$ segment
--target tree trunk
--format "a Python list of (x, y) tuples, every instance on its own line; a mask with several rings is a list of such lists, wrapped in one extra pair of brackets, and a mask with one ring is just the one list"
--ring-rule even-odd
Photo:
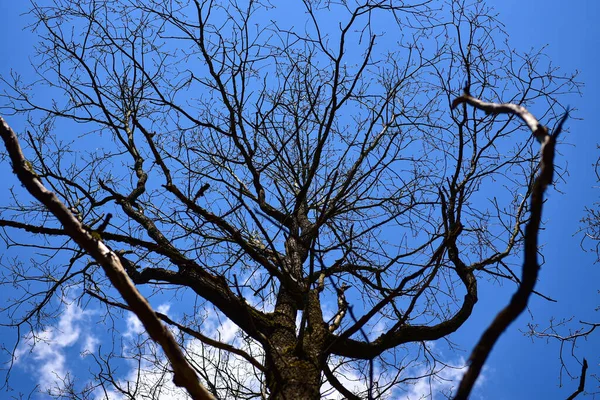
[(293, 299), (285, 290), (280, 290), (275, 311), (275, 328), (269, 339), (269, 347), (266, 352), (267, 360), (267, 386), (270, 392), (270, 399), (277, 400), (293, 400), (298, 399), (307, 400), (320, 400), (321, 373), (323, 368), (323, 351), (326, 327), (322, 320), (321, 311), (317, 292), (309, 292), (308, 297), (306, 315), (307, 322), (305, 330), (300, 334), (296, 332), (296, 323), (297, 309)]

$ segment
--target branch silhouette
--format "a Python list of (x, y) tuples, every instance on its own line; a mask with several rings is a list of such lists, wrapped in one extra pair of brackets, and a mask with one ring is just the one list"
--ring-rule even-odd
[[(186, 389), (194, 400), (210, 400), (214, 398), (200, 383), (195, 371), (187, 361), (181, 349), (172, 334), (160, 321), (156, 313), (130, 280), (117, 255), (104, 244), (98, 235), (94, 235), (94, 231), (89, 231), (58, 198), (55, 194), (47, 189), (33, 169), (32, 165), (23, 155), (17, 136), (4, 119), (0, 116), (0, 133), (11, 161), (13, 171), (28, 192), (47, 208), (62, 224), (66, 233), (84, 250), (98, 262), (102, 267), (110, 281), (143, 324), (150, 337), (162, 347), (173, 369), (173, 381), (175, 385)], [(110, 218), (106, 218), (106, 226)]]
[(537, 257), (538, 237), (541, 221), (544, 196), (547, 186), (552, 182), (554, 171), (555, 143), (569, 114), (568, 108), (552, 135), (524, 106), (513, 104), (488, 103), (470, 95), (466, 88), (464, 94), (453, 101), (450, 108), (454, 109), (462, 103), (484, 111), (488, 114), (511, 114), (517, 116), (525, 122), (534, 136), (541, 145), (540, 156), (540, 170), (533, 184), (530, 205), (530, 219), (525, 229), (524, 248), (524, 260), (522, 270), (521, 283), (506, 307), (500, 311), (481, 337), (471, 354), (469, 360), (470, 365), (461, 382), (454, 398), (456, 400), (466, 400), (471, 392), (477, 378), (491, 351), (501, 335), (508, 327), (525, 309), (529, 299), (534, 290), (540, 267)]

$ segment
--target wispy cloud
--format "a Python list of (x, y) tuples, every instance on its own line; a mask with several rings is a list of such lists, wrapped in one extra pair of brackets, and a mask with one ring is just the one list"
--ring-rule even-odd
[[(334, 373), (336, 377), (342, 385), (345, 388), (354, 393), (365, 393), (368, 387), (363, 377), (354, 371), (352, 371), (344, 366), (340, 366)], [(328, 400), (341, 400), (346, 398), (336, 390), (333, 387), (327, 380), (321, 387), (321, 398)], [(333, 359), (330, 363), (330, 368), (333, 370), (337, 361)]]
[[(421, 378), (414, 380), (412, 384), (402, 387), (402, 391), (396, 390), (393, 397), (398, 399), (415, 400), (425, 399), (432, 400), (447, 399), (454, 393), (467, 369), (466, 359), (462, 358), (444, 363), (438, 363), (436, 367), (424, 367), (418, 368), (413, 371), (414, 376), (421, 376)], [(484, 368), (475, 385), (476, 390), (487, 380), (487, 368)], [(477, 398), (477, 392), (472, 395), (473, 399)]]
[[(67, 349), (73, 346), (81, 339), (83, 343), (82, 348), (86, 351), (93, 351), (98, 342), (85, 327), (84, 321), (91, 312), (84, 311), (73, 302), (66, 301), (66, 305), (56, 325), (48, 327), (42, 331), (34, 331), (27, 335), (15, 354), (15, 365), (26, 369), (35, 376), (41, 391), (46, 392), (56, 387), (58, 382), (64, 381), (69, 375), (69, 368), (66, 355)], [(34, 359), (35, 363), (26, 363), (29, 358)]]
[(90, 334), (91, 335), (86, 335), (83, 344), (81, 348), (81, 353), (82, 357), (87, 356), (85, 355), (94, 354), (101, 342), (99, 338), (95, 336)]
[[(146, 342), (146, 346), (153, 347), (147, 354), (154, 354), (153, 358), (146, 356), (139, 360), (132, 359), (130, 364), (131, 368), (117, 380), (117, 384), (123, 387), (135, 388), (136, 395), (140, 398), (151, 398), (155, 400), (182, 400), (190, 398), (183, 389), (176, 387), (172, 381), (173, 377), (167, 361), (160, 351), (156, 352), (156, 345), (151, 342)], [(219, 388), (226, 387), (227, 374), (234, 373), (243, 383), (246, 388), (250, 387), (259, 390), (260, 385), (250, 364), (234, 355), (224, 357), (212, 348), (206, 346), (198, 340), (192, 339), (186, 342), (185, 351), (210, 380), (213, 386)], [(239, 329), (230, 319), (213, 312), (201, 325), (203, 334), (218, 340), (241, 347), (245, 346), (244, 350), (254, 353), (260, 352), (258, 345), (243, 341), (237, 334)], [(143, 327), (137, 318), (132, 314), (127, 317), (125, 336), (131, 339), (137, 339), (145, 336)], [(114, 391), (110, 391), (109, 400), (120, 400), (125, 398)], [(168, 315), (169, 309), (168, 304), (157, 307), (157, 311)], [(96, 399), (106, 399), (104, 393), (98, 392)]]
[[(453, 353), (448, 354), (437, 342), (426, 342), (421, 344), (427, 348), (427, 353), (435, 357), (436, 362), (431, 358), (425, 359), (421, 356), (413, 359), (413, 365), (405, 365), (399, 376), (396, 372), (383, 369), (375, 363), (374, 376), (378, 381), (375, 387), (375, 395), (378, 395), (377, 390), (382, 390), (381, 396), (386, 399), (417, 400), (440, 400), (450, 398), (458, 386), (467, 368), (466, 360), (462, 357), (458, 357)], [(351, 364), (344, 364), (342, 359), (331, 358), (330, 365), (332, 371), (337, 364), (335, 375), (343, 386), (359, 396), (367, 393), (368, 387), (364, 374), (360, 373)], [(333, 389), (326, 381), (322, 388), (322, 397), (329, 400), (340, 400), (346, 398)], [(478, 400), (481, 387), (488, 378), (489, 368), (485, 367), (477, 381), (472, 398)]]
[[(95, 353), (104, 337), (95, 335), (89, 320), (94, 311), (84, 311), (73, 302), (67, 302), (64, 311), (55, 325), (27, 336), (17, 352), (16, 366), (29, 369), (44, 392), (58, 388), (72, 373), (73, 365), (69, 365), (69, 350), (80, 349), (82, 355)], [(131, 357), (128, 367), (115, 377), (115, 382), (123, 388), (135, 388), (137, 395), (160, 400), (183, 400), (188, 398), (185, 392), (173, 384), (169, 365), (162, 354), (150, 340), (144, 343), (152, 349), (142, 358)], [(414, 379), (388, 392), (389, 398), (412, 400), (422, 399), (439, 400), (447, 397), (456, 387), (466, 369), (464, 359), (455, 359), (451, 362), (439, 363), (432, 369), (431, 365), (406, 370)], [(247, 361), (235, 355), (224, 356), (214, 349), (206, 346), (196, 339), (186, 341), (185, 350), (215, 387), (226, 387), (225, 382), (233, 375), (244, 388), (260, 391), (261, 383), (257, 373)], [(201, 325), (203, 334), (236, 346), (255, 356), (261, 362), (263, 349), (256, 343), (244, 340), (238, 335), (239, 329), (231, 320), (216, 312), (209, 315)], [(353, 369), (343, 365), (337, 369), (336, 375), (343, 386), (355, 393), (366, 393), (367, 387), (364, 376)], [(135, 315), (131, 313), (126, 316), (123, 337), (132, 343), (145, 338), (144, 327)], [(120, 400), (125, 397), (110, 387), (94, 392), (96, 399)], [(325, 381), (321, 391), (323, 399), (331, 400), (344, 398)], [(164, 304), (157, 307), (158, 312), (169, 314), (170, 304)], [(132, 354), (140, 348), (125, 345), (124, 351)], [(27, 358), (35, 360), (35, 370), (24, 362)], [(486, 379), (485, 375), (479, 378), (478, 386)], [(332, 358), (332, 368), (340, 362)], [(428, 343), (428, 347), (431, 351), (436, 344)], [(375, 371), (377, 377), (381, 371)], [(444, 359), (443, 354), (437, 353)]]

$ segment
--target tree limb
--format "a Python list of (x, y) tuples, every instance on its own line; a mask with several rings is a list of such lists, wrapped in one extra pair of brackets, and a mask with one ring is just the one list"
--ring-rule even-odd
[(583, 361), (581, 374), (580, 378), (580, 382), (577, 390), (568, 397), (567, 400), (571, 400), (575, 399), (578, 395), (584, 391), (585, 387), (586, 374), (588, 366), (587, 360), (584, 357)]
[(522, 273), (521, 283), (506, 307), (500, 311), (494, 320), (483, 334), (471, 354), (469, 367), (462, 379), (454, 399), (463, 400), (467, 399), (484, 364), (500, 336), (517, 317), (525, 310), (530, 296), (534, 290), (540, 267), (537, 259), (538, 245), (538, 233), (540, 228), (545, 190), (552, 181), (554, 170), (554, 159), (556, 139), (560, 133), (563, 125), (568, 116), (568, 109), (559, 123), (554, 133), (550, 135), (547, 128), (541, 125), (533, 115), (523, 107), (515, 104), (505, 104), (487, 103), (473, 97), (465, 90), (464, 94), (452, 102), (452, 110), (460, 104), (465, 103), (489, 113), (496, 114), (504, 113), (516, 115), (526, 123), (536, 138), (541, 143), (540, 160), (540, 171), (533, 184), (530, 207), (531, 215), (525, 229), (524, 248), (525, 252)]
[(333, 373), (327, 364), (325, 362), (323, 369), (324, 374), (330, 384), (348, 400), (359, 400), (360, 398), (349, 390), (341, 383)]
[(188, 362), (172, 334), (160, 321), (147, 301), (139, 292), (130, 280), (117, 255), (107, 248), (103, 242), (94, 237), (57, 197), (53, 192), (47, 190), (23, 154), (16, 135), (3, 118), (0, 116), (0, 135), (3, 140), (12, 164), (13, 171), (25, 188), (53, 214), (61, 223), (69, 236), (101, 265), (111, 282), (143, 324), (150, 337), (160, 345), (168, 358), (173, 369), (174, 375), (173, 381), (177, 386), (185, 388), (189, 392), (193, 399), (215, 399), (201, 384), (195, 372)]

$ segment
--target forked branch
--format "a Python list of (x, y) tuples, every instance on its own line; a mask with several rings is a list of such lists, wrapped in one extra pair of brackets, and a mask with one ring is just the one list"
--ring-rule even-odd
[(545, 190), (552, 181), (554, 172), (554, 157), (556, 140), (569, 113), (567, 111), (552, 134), (548, 133), (548, 128), (540, 124), (538, 120), (523, 106), (512, 104), (487, 103), (473, 97), (465, 90), (464, 94), (452, 102), (452, 109), (465, 103), (490, 114), (512, 114), (523, 120), (531, 130), (533, 135), (541, 144), (539, 173), (534, 182), (531, 195), (530, 205), (531, 215), (525, 230), (524, 247), (524, 261), (522, 271), (521, 283), (506, 307), (501, 310), (484, 333), (473, 350), (469, 359), (469, 367), (462, 379), (455, 396), (455, 400), (466, 400), (470, 393), (480, 372), (492, 349), (500, 336), (517, 317), (525, 310), (530, 296), (533, 292), (540, 268), (537, 258), (538, 240)]
[(215, 399), (200, 383), (195, 371), (187, 361), (181, 349), (170, 331), (161, 323), (153, 309), (130, 280), (117, 255), (104, 244), (97, 233), (89, 231), (82, 224), (57, 197), (53, 192), (47, 190), (34, 170), (32, 164), (26, 160), (23, 154), (16, 135), (3, 118), (0, 116), (0, 135), (4, 143), (12, 164), (13, 171), (26, 189), (56, 217), (63, 226), (66, 233), (83, 249), (101, 265), (110, 281), (143, 324), (150, 337), (162, 347), (173, 369), (175, 385), (186, 389), (194, 400)]

